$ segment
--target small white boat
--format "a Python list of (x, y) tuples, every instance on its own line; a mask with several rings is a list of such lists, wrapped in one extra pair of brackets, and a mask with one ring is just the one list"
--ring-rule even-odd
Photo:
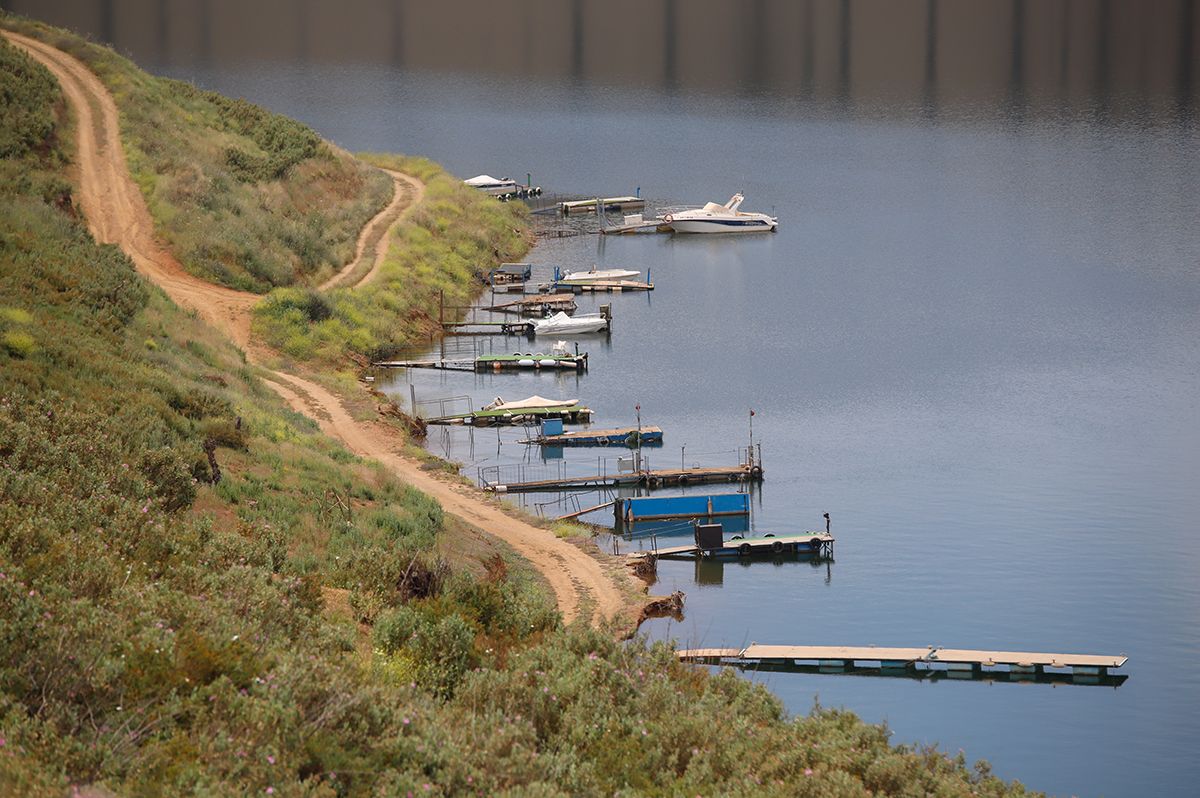
[(557, 282), (564, 285), (579, 285), (600, 282), (617, 281), (641, 276), (639, 271), (623, 269), (614, 269), (598, 270), (594, 264), (591, 269), (587, 271), (568, 272), (560, 276)]
[(568, 335), (598, 332), (606, 328), (608, 324), (608, 320), (598, 314), (585, 314), (572, 317), (563, 312), (559, 312), (554, 315), (536, 322), (534, 332), (538, 335)]
[(514, 179), (508, 178), (496, 178), (483, 174), (463, 181), (467, 185), (494, 196), (517, 194), (520, 188)]
[(739, 211), (745, 197), (740, 193), (736, 193), (724, 206), (711, 202), (699, 209), (681, 211), (663, 216), (662, 220), (678, 233), (730, 233), (775, 231), (778, 224), (777, 218), (763, 213)]
[(579, 399), (559, 400), (549, 399), (535, 395), (523, 400), (506, 401), (497, 396), (490, 404), (484, 406), (481, 410), (496, 410), (511, 411), (533, 409), (554, 408), (558, 409), (572, 407), (578, 404)]

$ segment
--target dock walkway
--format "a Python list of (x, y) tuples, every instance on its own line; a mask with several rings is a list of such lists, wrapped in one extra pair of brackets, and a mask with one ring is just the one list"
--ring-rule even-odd
[(584, 490), (605, 487), (637, 485), (653, 488), (681, 485), (727, 482), (761, 481), (763, 472), (761, 466), (744, 464), (737, 466), (699, 467), (683, 469), (657, 469), (539, 480), (501, 484), (484, 483), (483, 489), (500, 493), (527, 492), (545, 492), (563, 490)]
[(594, 430), (588, 430), (551, 435), (544, 435), (519, 442), (527, 444), (538, 444), (548, 446), (562, 446), (566, 445), (589, 446), (637, 445), (639, 440), (642, 445), (658, 443), (662, 442), (663, 434), (660, 428), (651, 426)]
[[(662, 547), (647, 551), (632, 552), (626, 556), (632, 560), (652, 556), (668, 559), (675, 558), (692, 558), (698, 555), (709, 556), (745, 556), (768, 553), (777, 554), (791, 553), (825, 555), (831, 555), (834, 538), (826, 533), (807, 532), (795, 535), (784, 535), (750, 538), (730, 538), (720, 548), (702, 549), (694, 543), (671, 547)], [(718, 651), (725, 652), (736, 651), (731, 649), (702, 649), (701, 651)], [(738, 649), (736, 655), (740, 655), (744, 652)], [(724, 654), (727, 658), (735, 655)]]
[(1047, 669), (1066, 669), (1078, 675), (1107, 676), (1109, 669), (1124, 667), (1129, 658), (1125, 656), (959, 649), (930, 646), (923, 648), (859, 646), (802, 646), (752, 644), (745, 648), (714, 648), (679, 650), (676, 656), (683, 661), (738, 665), (754, 663), (779, 663), (796, 665), (811, 663), (823, 668), (841, 668), (862, 667), (860, 663), (877, 664), (879, 669), (910, 669), (920, 667), (953, 670), (979, 671), (1001, 668), (1010, 673), (1038, 674)]

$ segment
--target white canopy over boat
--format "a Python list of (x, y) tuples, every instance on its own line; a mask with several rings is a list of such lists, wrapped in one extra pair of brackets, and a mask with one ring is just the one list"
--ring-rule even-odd
[(535, 335), (564, 335), (597, 332), (607, 327), (607, 320), (598, 314), (585, 314), (572, 317), (561, 311), (554, 315), (539, 321), (535, 324)]
[(488, 187), (509, 184), (515, 185), (515, 181), (509, 178), (498, 179), (486, 174), (482, 174), (464, 181), (468, 185), (475, 187)]
[(523, 400), (506, 401), (497, 396), (494, 401), (483, 407), (484, 410), (502, 410), (506, 411), (517, 410), (523, 410), (535, 408), (562, 408), (571, 407), (579, 403), (579, 399), (561, 400), (549, 399), (535, 395)]

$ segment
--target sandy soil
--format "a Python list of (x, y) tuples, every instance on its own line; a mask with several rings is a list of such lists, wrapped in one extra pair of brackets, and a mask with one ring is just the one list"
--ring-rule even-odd
[[(118, 112), (112, 97), (98, 78), (78, 59), (36, 40), (4, 30), (10, 41), (26, 50), (55, 75), (78, 118), (78, 198), (95, 239), (122, 247), (140, 272), (163, 289), (178, 305), (195, 311), (246, 350), (248, 361), (263, 366), (265, 349), (250, 344), (250, 314), (259, 296), (209, 284), (187, 273), (173, 255), (155, 240), (152, 218), (129, 173), (119, 137)], [(342, 441), (354, 453), (382, 461), (403, 480), (436, 498), (447, 511), (505, 542), (537, 568), (550, 584), (565, 622), (569, 623), (587, 612), (587, 619), (595, 625), (615, 618), (628, 627), (632, 611), (627, 597), (632, 590), (632, 579), (624, 592), (619, 583), (626, 576), (619, 571), (607, 572), (597, 559), (545, 530), (511, 517), (475, 489), (442, 480), (422, 468), (420, 462), (402, 454), (403, 441), (386, 425), (355, 421), (338, 398), (317, 383), (289, 374), (271, 370), (268, 383), (295, 409), (317, 420), (323, 430)], [(404, 210), (418, 203), (423, 187), (416, 178), (396, 173), (397, 193), (387, 208), (370, 221), (360, 237), (356, 259), (334, 278), (350, 274), (361, 258), (374, 225), (392, 225)], [(363, 280), (370, 279), (382, 258), (389, 236), (381, 235), (375, 251), (375, 265)]]

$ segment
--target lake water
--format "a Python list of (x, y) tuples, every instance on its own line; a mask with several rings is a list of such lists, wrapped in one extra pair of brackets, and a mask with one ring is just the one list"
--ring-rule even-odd
[[(527, 173), (549, 192), (590, 196), (642, 192), (655, 208), (746, 195), (745, 209), (777, 212), (779, 233), (747, 237), (591, 236), (546, 240), (529, 255), (544, 277), (552, 265), (649, 268), (655, 292), (580, 300), (581, 312), (613, 304), (612, 336), (580, 339), (591, 366), (583, 376), (411, 372), (390, 385), (400, 400), (468, 396), (476, 408), (496, 395), (578, 397), (595, 410), (599, 427), (642, 422), (664, 428), (665, 445), (648, 453), (653, 465), (731, 463), (748, 438), (750, 409), (767, 476), (753, 497), (755, 529), (786, 532), (818, 528), (828, 510), (838, 542), (835, 562), (661, 563), (655, 592), (685, 591), (686, 620), (649, 622), (645, 634), (687, 645), (734, 646), (748, 643), (946, 646), (1130, 655), (1121, 687), (912, 680), (786, 672), (759, 676), (793, 711), (806, 712), (816, 700), (890, 725), (898, 742), (929, 743), (991, 761), (998, 774), (1059, 795), (1194, 795), (1200, 773), (1200, 378), (1200, 133), (1196, 126), (1192, 50), (1150, 15), (1131, 33), (1127, 4), (1070, 5), (1048, 4), (1088, 18), (1058, 23), (1063, 47), (1078, 28), (1101, 31), (1056, 67), (1038, 54), (1059, 52), (1037, 17), (996, 34), (1000, 78), (930, 60), (931, 47), (973, 65), (969, 35), (946, 21), (913, 46), (917, 66), (895, 77), (870, 59), (820, 50), (812, 61), (778, 48), (748, 73), (714, 77), (672, 49), (644, 75), (556, 52), (492, 69), (419, 59), (411, 35), (394, 58), (222, 52), (220, 25), (207, 34), (217, 53), (126, 43), (148, 67), (297, 117), (348, 149), (424, 153), (459, 175)], [(527, 462), (530, 474), (551, 467), (518, 443), (522, 430), (431, 433), (431, 448), (474, 467)], [(570, 501), (527, 496), (530, 509), (554, 516), (600, 501), (595, 494)], [(939, 5), (910, 3), (894, 22), (921, 32)], [(568, 467), (583, 471), (616, 450), (567, 451)], [(870, 44), (871, 17), (854, 17), (841, 43)], [(1006, 21), (1023, 3), (978, 5)], [(517, 341), (450, 343), (514, 352)]]

